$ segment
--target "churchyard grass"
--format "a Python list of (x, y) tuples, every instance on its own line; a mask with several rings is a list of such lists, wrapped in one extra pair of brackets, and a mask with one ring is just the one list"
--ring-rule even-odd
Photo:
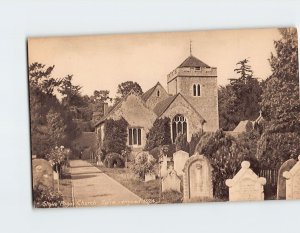
[(102, 165), (98, 166), (94, 163), (93, 165), (99, 168), (103, 172), (118, 182), (137, 195), (150, 204), (159, 203), (177, 203), (182, 202), (182, 193), (172, 192), (162, 193), (161, 200), (159, 195), (160, 189), (159, 184), (160, 186), (160, 180), (158, 179), (146, 182), (142, 181), (135, 177), (129, 168), (107, 168)]
[(60, 182), (59, 187), (60, 192), (62, 193), (64, 202), (67, 203), (72, 203), (72, 186), (71, 175), (69, 171), (69, 168), (66, 168), (65, 172), (63, 173), (61, 178), (59, 182)]

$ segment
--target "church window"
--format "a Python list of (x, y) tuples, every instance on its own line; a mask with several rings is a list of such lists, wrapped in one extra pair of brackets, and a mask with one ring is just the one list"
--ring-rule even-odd
[(141, 128), (129, 128), (129, 134), (128, 132), (129, 141), (129, 145), (141, 145)]
[(173, 142), (175, 142), (176, 138), (178, 135), (179, 134), (183, 134), (187, 135), (187, 124), (186, 119), (183, 115), (179, 114), (178, 114), (173, 118), (172, 123), (172, 134)]
[(157, 93), (157, 97), (161, 96), (160, 95), (160, 91), (158, 89)]
[(201, 88), (200, 84), (196, 84), (198, 85), (194, 84), (193, 87), (193, 96), (201, 96)]

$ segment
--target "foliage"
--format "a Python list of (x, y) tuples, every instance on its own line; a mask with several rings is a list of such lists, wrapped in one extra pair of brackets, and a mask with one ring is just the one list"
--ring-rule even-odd
[(56, 112), (55, 112), (51, 109), (48, 113), (46, 117), (47, 119), (48, 130), (49, 136), (50, 141), (52, 145), (57, 146), (62, 144), (65, 136), (65, 132), (66, 126), (62, 118), (60, 113)]
[(43, 185), (38, 185), (34, 187), (33, 188), (33, 201), (34, 207), (39, 208), (52, 208), (63, 207), (63, 198), (61, 194), (52, 190), (49, 188)]
[(83, 106), (84, 104), (84, 102), (81, 96), (80, 91), (82, 87), (81, 87), (78, 85), (74, 85), (72, 84), (72, 80), (73, 76), (71, 75), (67, 75), (62, 81), (60, 87), (59, 85), (58, 92), (63, 96), (62, 101), (63, 105), (66, 106)]
[(231, 79), (230, 84), (225, 87), (221, 87), (219, 90), (219, 97), (218, 101), (219, 103), (220, 123), (220, 127), (225, 130), (233, 130), (237, 125), (240, 121), (247, 120), (252, 120), (257, 119), (260, 108), (259, 103), (261, 99), (262, 90), (260, 84), (257, 79), (253, 76), (253, 72), (251, 66), (247, 64), (250, 62), (247, 58), (238, 62), (237, 65), (238, 66), (234, 71), (241, 76), (236, 79)]
[(204, 154), (210, 161), (212, 165), (213, 169), (213, 178), (214, 196), (218, 198), (224, 199), (228, 199), (228, 188), (225, 184), (226, 179), (233, 178), (236, 173), (238, 172), (241, 167), (241, 162), (245, 160), (249, 161), (254, 172), (258, 172), (259, 170), (258, 163), (255, 157), (251, 154), (249, 150), (245, 149), (243, 144), (230, 135), (226, 134), (221, 130), (219, 130), (215, 133), (205, 134), (202, 136), (196, 149), (199, 154)]
[(145, 150), (151, 150), (156, 147), (160, 147), (159, 146), (172, 144), (171, 138), (170, 127), (170, 118), (164, 117), (166, 118), (159, 118), (155, 120), (152, 127), (147, 134), (146, 139), (147, 137), (145, 148)]
[(153, 156), (148, 153), (150, 152), (143, 151), (139, 153), (138, 153), (131, 168), (131, 169), (135, 175), (136, 174), (139, 178), (144, 179), (146, 173), (151, 173), (153, 174), (155, 171), (155, 167), (156, 161), (153, 157)]
[(188, 135), (184, 134), (181, 133), (177, 135), (175, 142), (176, 147), (176, 151), (183, 150), (181, 151), (189, 152), (189, 144), (187, 140), (187, 136)]
[(62, 146), (58, 147), (56, 146), (55, 148), (51, 150), (49, 154), (46, 155), (47, 160), (53, 165), (61, 164), (66, 161), (67, 157), (67, 155), (68, 151)]
[(128, 133), (127, 131), (128, 123), (123, 117), (119, 120), (107, 119), (104, 124), (104, 131), (103, 148), (107, 153), (111, 153), (114, 152), (120, 154), (121, 154), (123, 149), (124, 151), (127, 147), (127, 141)]
[(121, 96), (119, 97), (122, 98), (129, 94), (130, 91), (133, 90), (139, 95), (142, 95), (143, 93), (141, 86), (136, 82), (131, 81), (127, 81), (118, 85), (117, 94)]
[(104, 165), (109, 168), (117, 167), (118, 168), (123, 168), (125, 164), (124, 159), (120, 154), (116, 153), (110, 153), (106, 155), (104, 161)]
[(197, 146), (200, 140), (204, 133), (202, 132), (197, 132), (199, 133), (194, 133), (191, 138), (191, 140), (189, 144), (189, 154), (190, 156), (194, 154)]
[(298, 53), (298, 49), (297, 30), (294, 28), (289, 28), (287, 29), (280, 29), (281, 39), (274, 41), (275, 49), (275, 54), (271, 54), (270, 63), (272, 71), (272, 75), (264, 82), (262, 98), (261, 104), (263, 113), (266, 123), (262, 132), (262, 136), (258, 144), (258, 156), (263, 166), (267, 168), (275, 168), (284, 161), (290, 158), (294, 158), (299, 154), (300, 150), (299, 136), (300, 128), (300, 112), (299, 89)]
[(36, 154), (39, 158), (44, 158), (47, 153), (56, 145), (63, 144), (68, 146), (73, 139), (80, 134), (77, 125), (73, 121), (69, 109), (62, 106), (55, 94), (56, 92), (62, 84), (63, 79), (54, 78), (52, 74), (54, 66), (46, 67), (45, 65), (38, 63), (33, 63), (29, 65), (29, 80), (30, 102), (30, 114), (31, 146), (32, 154)]
[(270, 132), (266, 131), (268, 132), (263, 133), (259, 141), (257, 147), (258, 147), (257, 154), (262, 167), (265, 169), (271, 169), (278, 168), (282, 163), (291, 158), (297, 159), (297, 158), (300, 153), (300, 137), (299, 133), (295, 132), (277, 133)]

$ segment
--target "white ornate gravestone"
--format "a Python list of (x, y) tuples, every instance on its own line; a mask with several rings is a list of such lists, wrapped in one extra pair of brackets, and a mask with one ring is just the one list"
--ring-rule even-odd
[(48, 161), (43, 159), (33, 159), (32, 162), (32, 178), (33, 184), (32, 182), (33, 187), (37, 185), (41, 184), (48, 187), (53, 189), (54, 187), (54, 182), (53, 171), (52, 167)]
[(264, 192), (263, 187), (266, 183), (266, 179), (263, 177), (258, 177), (250, 168), (250, 163), (247, 161), (243, 161), (241, 165), (242, 168), (240, 170), (234, 177), (233, 179), (228, 179), (226, 180), (226, 184), (229, 188), (229, 201), (260, 201), (264, 200)]
[(162, 192), (170, 191), (174, 191), (181, 192), (180, 189), (180, 185), (181, 181), (179, 177), (178, 177), (176, 172), (172, 166), (169, 167), (167, 174), (162, 180)]
[(297, 163), (292, 167), (290, 171), (287, 171), (283, 173), (283, 177), (286, 178), (286, 199), (289, 200), (300, 199), (300, 156), (299, 154)]
[(160, 177), (165, 177), (167, 175), (168, 169), (168, 163), (170, 160), (171, 159), (166, 156), (168, 155), (162, 155), (160, 158)]
[(212, 168), (210, 164), (208, 159), (202, 155), (196, 154), (188, 158), (185, 164), (183, 171), (184, 171), (183, 180), (184, 202), (198, 201), (205, 200), (211, 200), (213, 197), (212, 173)]
[(189, 157), (189, 154), (187, 152), (180, 150), (176, 152), (173, 155), (174, 166), (174, 170), (176, 171), (179, 176), (183, 175), (183, 169), (185, 164)]

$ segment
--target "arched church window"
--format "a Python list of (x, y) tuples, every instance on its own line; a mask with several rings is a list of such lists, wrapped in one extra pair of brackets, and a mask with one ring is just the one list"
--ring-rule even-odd
[(200, 96), (201, 95), (200, 91), (201, 89), (200, 88), (200, 84), (198, 84), (197, 87), (197, 96)]
[(196, 84), (198, 85), (194, 84), (193, 87), (193, 96), (201, 96), (201, 88), (200, 84)]
[(158, 89), (157, 93), (157, 97), (161, 96), (160, 95), (160, 91)]
[(179, 114), (178, 114), (173, 118), (172, 123), (172, 134), (173, 142), (175, 142), (176, 138), (179, 134), (183, 134), (187, 135), (187, 123), (186, 119), (183, 115)]
[(196, 96), (197, 94), (196, 85), (194, 83), (193, 88), (193, 96)]

